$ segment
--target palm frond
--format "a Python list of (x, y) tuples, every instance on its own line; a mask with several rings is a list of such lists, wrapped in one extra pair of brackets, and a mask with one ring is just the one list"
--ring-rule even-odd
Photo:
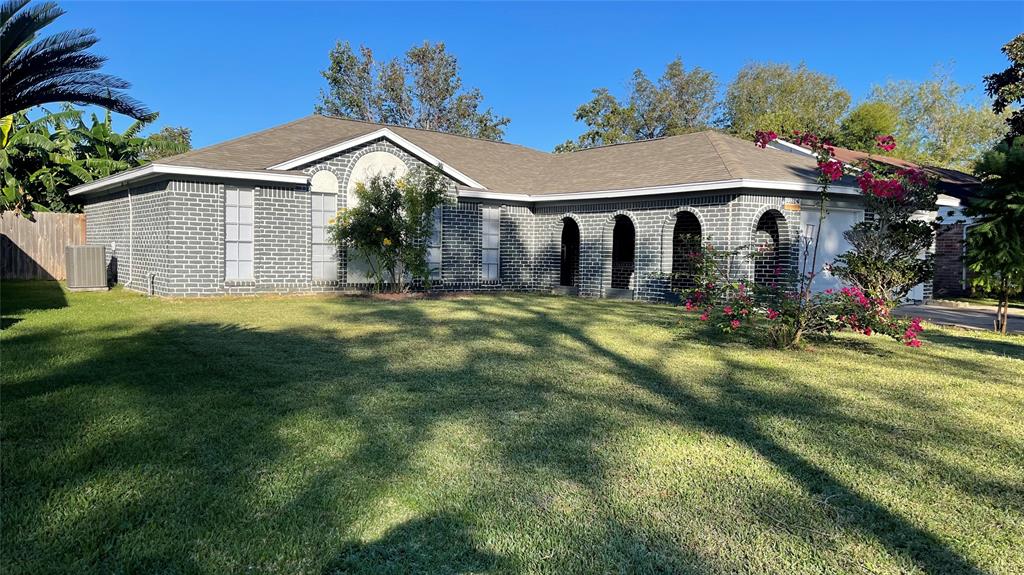
[(6, 17), (0, 29), (0, 63), (6, 65), (12, 57), (19, 53), (34, 40), (40, 31), (65, 13), (55, 2), (45, 2), (26, 8), (27, 3), (20, 0), (9, 0), (4, 3), (0, 13)]
[(41, 105), (54, 102), (67, 102), (96, 105), (141, 120), (150, 113), (142, 104), (121, 91), (129, 88), (130, 84), (121, 78), (96, 72), (106, 60), (102, 57), (86, 52), (98, 42), (92, 29), (77, 29), (65, 31), (37, 40), (40, 31), (62, 15), (64, 11), (52, 1), (29, 6), (27, 0), (5, 0), (0, 6), (0, 82), (3, 86), (0, 96), (0, 117)]

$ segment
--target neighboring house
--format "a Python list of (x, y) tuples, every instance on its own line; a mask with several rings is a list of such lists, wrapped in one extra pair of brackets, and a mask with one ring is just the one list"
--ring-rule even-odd
[[(79, 186), (70, 193), (85, 204), (88, 243), (106, 245), (114, 279), (131, 289), (163, 295), (190, 296), (232, 293), (333, 291), (367, 288), (366, 268), (354, 254), (338, 253), (325, 236), (325, 227), (338, 208), (351, 205), (355, 184), (378, 172), (400, 174), (422, 165), (440, 165), (451, 185), (451, 200), (437, 215), (437, 233), (430, 241), (429, 262), (434, 271), (433, 290), (556, 290), (585, 296), (661, 300), (689, 279), (670, 276), (685, 269), (686, 235), (696, 235), (724, 250), (757, 244), (766, 248), (756, 260), (736, 258), (729, 264), (734, 277), (769, 282), (777, 269), (796, 270), (805, 227), (816, 222), (816, 165), (811, 157), (756, 147), (753, 143), (710, 131), (555, 155), (516, 145), (414, 129), (313, 115), (296, 121)], [(861, 195), (851, 178), (833, 185), (829, 219), (823, 229), (819, 262), (826, 263), (841, 251), (842, 231), (863, 217)], [(818, 288), (830, 287), (836, 280), (823, 276)]]
[[(962, 295), (968, 291), (968, 275), (963, 259), (965, 241), (972, 219), (964, 214), (964, 204), (974, 196), (981, 182), (972, 175), (951, 169), (920, 165), (901, 159), (878, 155), (835, 146), (834, 152), (835, 158), (849, 165), (855, 165), (869, 158), (874, 161), (900, 168), (916, 168), (922, 170), (936, 183), (938, 194), (935, 210), (917, 213), (916, 217), (930, 222), (939, 221), (932, 249), (934, 255), (935, 271), (932, 283), (917, 285), (907, 297), (911, 300), (924, 300), (936, 296)], [(813, 153), (808, 149), (785, 141), (776, 141), (771, 144), (774, 148), (809, 156)], [(843, 240), (841, 251), (849, 250), (849, 245)]]

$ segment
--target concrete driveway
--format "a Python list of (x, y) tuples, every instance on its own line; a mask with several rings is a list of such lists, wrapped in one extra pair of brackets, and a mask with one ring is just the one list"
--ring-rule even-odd
[[(955, 305), (935, 303), (928, 304), (902, 305), (893, 312), (898, 315), (912, 317), (916, 316), (934, 324), (954, 326), (969, 329), (993, 330), (996, 311), (995, 306), (967, 305)], [(1009, 310), (1008, 333), (1020, 334), (1024, 333), (1024, 310), (1012, 308)]]

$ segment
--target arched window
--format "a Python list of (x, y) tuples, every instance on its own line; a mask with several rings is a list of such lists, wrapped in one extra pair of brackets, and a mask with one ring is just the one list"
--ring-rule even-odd
[(313, 175), (310, 182), (311, 220), (311, 244), (312, 280), (317, 281), (334, 281), (338, 279), (338, 250), (328, 236), (327, 228), (336, 214), (337, 210), (338, 178), (334, 173), (328, 170), (320, 170)]
[(338, 194), (338, 178), (331, 170), (320, 170), (313, 175), (310, 182), (310, 191), (314, 193), (319, 193)]
[(688, 211), (681, 211), (676, 216), (672, 239), (672, 270), (671, 285), (674, 291), (691, 290), (696, 287), (693, 277), (694, 269), (694, 260), (702, 247), (702, 230), (701, 225), (696, 215)]

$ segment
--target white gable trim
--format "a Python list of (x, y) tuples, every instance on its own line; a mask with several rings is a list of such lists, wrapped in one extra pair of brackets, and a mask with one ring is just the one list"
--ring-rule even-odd
[(166, 175), (178, 175), (267, 182), (298, 184), (306, 184), (309, 179), (307, 175), (278, 173), (263, 171), (252, 171), (217, 169), (161, 164), (147, 164), (147, 165), (83, 184), (70, 189), (68, 194), (73, 196), (95, 191), (100, 191), (118, 187), (123, 184), (153, 176)]
[[(730, 189), (754, 189), (805, 192), (818, 192), (821, 187), (817, 184), (739, 178), (735, 179), (652, 187), (607, 190), (588, 192), (577, 192), (537, 194), (499, 193), (476, 189), (460, 189), (458, 193), (460, 197), (527, 202), (545, 202), (601, 199), (710, 191)], [(857, 187), (843, 186), (830, 186), (829, 192), (847, 195), (860, 195), (860, 191)]]
[(453, 167), (446, 165), (433, 155), (387, 128), (382, 128), (375, 131), (292, 159), (269, 167), (268, 170), (289, 170), (347, 150), (381, 138), (386, 139), (432, 166), (440, 165), (442, 172), (463, 184), (474, 188), (485, 189), (487, 188)]

